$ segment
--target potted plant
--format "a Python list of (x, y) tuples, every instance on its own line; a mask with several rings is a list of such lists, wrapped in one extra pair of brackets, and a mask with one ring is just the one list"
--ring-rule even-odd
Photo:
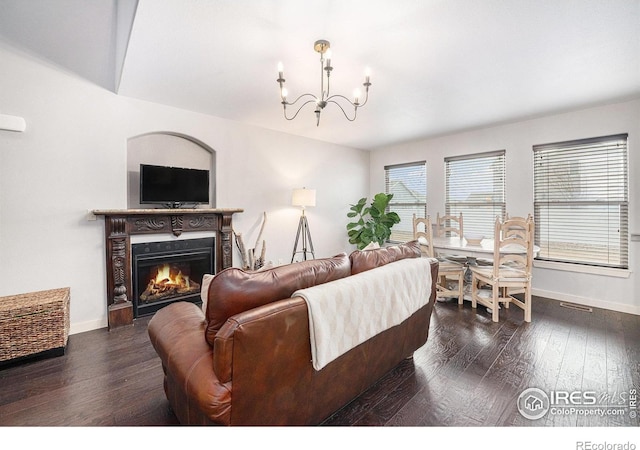
[(374, 197), (369, 206), (367, 206), (367, 197), (361, 198), (355, 205), (351, 205), (350, 211), (346, 216), (352, 219), (357, 218), (356, 221), (348, 223), (346, 227), (348, 232), (349, 240), (350, 244), (356, 244), (358, 249), (362, 249), (372, 242), (376, 242), (382, 246), (389, 239), (392, 226), (400, 222), (400, 218), (397, 213), (386, 211), (388, 205), (394, 194), (377, 193)]

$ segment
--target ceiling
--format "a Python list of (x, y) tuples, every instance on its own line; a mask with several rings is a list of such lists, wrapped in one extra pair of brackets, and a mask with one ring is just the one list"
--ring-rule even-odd
[[(640, 97), (640, 0), (183, 0), (0, 0), (0, 45), (8, 46), (119, 94), (204, 113), (283, 132), (357, 148), (371, 149), (402, 142)], [(370, 99), (351, 123), (331, 104), (325, 108), (318, 127), (312, 105), (307, 105), (292, 122), (284, 119), (279, 97), (277, 63), (282, 62), (290, 100), (304, 93), (318, 94), (320, 89), (319, 56), (312, 48), (318, 38), (331, 41), (332, 54), (331, 92), (349, 97), (362, 82), (365, 66), (371, 69)]]

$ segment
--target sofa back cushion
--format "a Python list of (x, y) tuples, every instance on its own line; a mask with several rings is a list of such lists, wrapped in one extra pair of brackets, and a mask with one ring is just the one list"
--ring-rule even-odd
[(351, 272), (353, 275), (399, 260), (407, 258), (413, 258), (421, 256), (420, 246), (417, 240), (408, 243), (368, 250), (357, 250), (351, 253), (349, 257), (351, 262)]
[(231, 316), (278, 300), (289, 298), (297, 290), (339, 279), (350, 275), (350, 261), (345, 252), (331, 258), (319, 259), (295, 263), (257, 272), (249, 272), (236, 268), (228, 268), (215, 275), (209, 286), (206, 314), (207, 321), (206, 336), (207, 341), (212, 345), (217, 332)]

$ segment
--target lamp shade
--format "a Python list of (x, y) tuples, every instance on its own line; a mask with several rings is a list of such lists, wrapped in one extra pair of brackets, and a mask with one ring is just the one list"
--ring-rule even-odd
[(301, 189), (294, 189), (292, 196), (292, 205), (295, 206), (307, 207), (308, 206), (316, 206), (316, 189), (309, 189), (303, 188)]

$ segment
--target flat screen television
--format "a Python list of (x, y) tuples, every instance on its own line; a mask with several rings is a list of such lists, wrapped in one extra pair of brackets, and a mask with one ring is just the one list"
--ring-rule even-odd
[(140, 204), (157, 204), (172, 208), (178, 208), (193, 205), (209, 203), (209, 170), (140, 164)]

